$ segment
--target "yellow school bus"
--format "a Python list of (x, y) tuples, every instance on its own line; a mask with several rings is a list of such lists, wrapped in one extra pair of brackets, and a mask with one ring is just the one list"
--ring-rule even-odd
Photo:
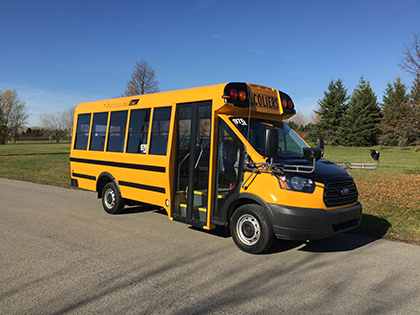
[[(211, 86), (83, 103), (76, 107), (70, 159), (72, 186), (97, 192), (106, 212), (114, 214), (124, 211), (124, 205), (151, 204), (165, 209), (169, 219), (179, 221), (208, 230), (220, 225), (230, 232), (236, 245), (243, 251), (257, 253), (267, 250), (275, 238), (290, 240), (310, 240), (323, 238), (357, 227), (361, 219), (362, 209), (355, 184), (348, 172), (336, 164), (322, 158), (323, 146), (320, 140), (318, 148), (311, 148), (283, 121), (296, 114), (294, 103), (288, 95), (278, 90), (259, 85), (233, 82)], [(344, 166), (370, 168), (376, 168), (379, 162), (357, 165), (342, 162)]]

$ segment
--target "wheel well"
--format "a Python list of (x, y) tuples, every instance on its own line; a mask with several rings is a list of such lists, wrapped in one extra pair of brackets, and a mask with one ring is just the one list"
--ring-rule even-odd
[(241, 198), (239, 199), (238, 199), (230, 205), (227, 215), (226, 221), (230, 226), (230, 221), (233, 214), (236, 209), (245, 204), (255, 204), (259, 205), (259, 203), (252, 199), (246, 198)]
[[(115, 180), (113, 176), (111, 174), (107, 173), (102, 173), (99, 177), (97, 181), (96, 188), (96, 190), (98, 194), (98, 198), (102, 198), (102, 192), (105, 185), (110, 182), (115, 182)], [(116, 185), (118, 190), (120, 190), (119, 189), (118, 185)]]

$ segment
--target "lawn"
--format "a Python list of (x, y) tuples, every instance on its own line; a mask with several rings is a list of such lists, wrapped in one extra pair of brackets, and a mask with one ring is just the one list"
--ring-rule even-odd
[(44, 141), (33, 141), (31, 142), (17, 142), (16, 144), (0, 145), (0, 176), (5, 178), (22, 180), (65, 187), (70, 187), (70, 168), (69, 163), (70, 141), (60, 141), (59, 143)]
[[(355, 180), (359, 191), (359, 199), (363, 206), (364, 215), (361, 226), (355, 231), (360, 234), (399, 240), (413, 243), (420, 244), (420, 152), (415, 152), (412, 147), (401, 150), (396, 147), (385, 147), (380, 150), (380, 167), (375, 170), (368, 170), (354, 169), (349, 171)], [(332, 161), (369, 162), (371, 161), (369, 148), (326, 147), (324, 157)]]
[[(360, 200), (363, 205), (364, 214), (361, 225), (355, 232), (364, 235), (391, 239), (420, 244), (420, 152), (414, 152), (413, 148), (400, 149), (396, 147), (385, 147), (380, 150), (381, 155), (379, 168), (375, 170), (368, 170), (354, 169), (349, 171), (354, 178), (358, 187)], [(21, 142), (0, 146), (0, 177), (22, 180), (65, 187), (70, 187), (70, 177), (69, 160), (70, 144), (67, 140), (59, 143), (43, 142)], [(369, 149), (379, 149), (377, 148), (354, 148), (331, 146), (326, 146), (324, 157), (332, 161), (365, 162), (375, 162), (371, 159)]]

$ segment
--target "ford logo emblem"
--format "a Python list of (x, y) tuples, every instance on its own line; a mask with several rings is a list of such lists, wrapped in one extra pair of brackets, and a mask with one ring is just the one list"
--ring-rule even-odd
[(350, 190), (348, 188), (344, 188), (341, 190), (341, 194), (344, 195), (349, 194)]

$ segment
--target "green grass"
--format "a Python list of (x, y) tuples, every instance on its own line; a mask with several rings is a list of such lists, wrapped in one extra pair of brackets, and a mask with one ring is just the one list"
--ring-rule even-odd
[[(420, 244), (420, 152), (415, 152), (413, 147), (401, 150), (396, 147), (385, 147), (380, 150), (380, 167), (375, 170), (366, 170), (354, 169), (349, 171), (354, 178), (358, 187), (359, 199), (363, 206), (364, 215), (360, 226), (355, 232), (360, 234), (404, 241), (412, 243)], [(332, 161), (372, 162), (369, 149), (378, 149), (377, 147), (365, 148), (326, 147), (324, 157)]]
[(63, 141), (58, 143), (45, 141), (38, 141), (26, 142), (22, 141), (15, 144), (0, 145), (0, 176), (5, 178), (22, 180), (45, 184), (60, 186), (65, 187), (70, 187), (70, 168), (69, 163), (70, 141)]
[[(363, 206), (363, 217), (361, 225), (355, 232), (364, 235), (391, 239), (420, 244), (420, 152), (414, 152), (413, 148), (400, 149), (395, 147), (385, 147), (380, 150), (380, 167), (375, 170), (366, 170), (354, 169), (349, 171), (354, 178), (358, 187), (360, 200)], [(34, 182), (65, 187), (70, 187), (70, 177), (69, 160), (70, 144), (67, 140), (59, 143), (41, 142), (32, 142), (17, 142), (16, 144), (0, 145), (0, 177)], [(378, 147), (366, 148), (353, 147), (325, 146), (325, 158), (334, 161), (363, 162), (374, 162), (370, 156), (370, 149), (378, 149)]]

